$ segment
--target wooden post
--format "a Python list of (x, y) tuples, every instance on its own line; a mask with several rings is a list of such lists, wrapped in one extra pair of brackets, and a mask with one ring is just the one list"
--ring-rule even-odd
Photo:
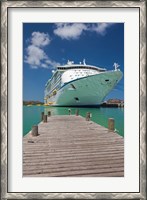
[(38, 136), (38, 125), (34, 125), (33, 127), (32, 125), (32, 131), (31, 132), (32, 136)]
[(43, 121), (44, 112), (42, 112), (41, 115), (41, 120)]
[(115, 127), (115, 122), (113, 118), (109, 118), (108, 121), (108, 128), (110, 131), (114, 131)]
[(75, 113), (76, 116), (80, 115), (79, 114), (79, 110), (77, 109)]
[(71, 114), (71, 109), (68, 109), (69, 113), (70, 116)]
[(50, 118), (51, 114), (51, 111), (48, 111), (48, 115)]
[(86, 121), (90, 121), (90, 112), (87, 112), (86, 115)]
[(43, 118), (43, 122), (46, 123), (47, 123), (47, 115), (44, 115)]

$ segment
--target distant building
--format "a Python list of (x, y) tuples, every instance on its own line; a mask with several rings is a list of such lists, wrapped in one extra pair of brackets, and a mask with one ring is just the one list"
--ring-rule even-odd
[(109, 103), (115, 103), (119, 104), (120, 103), (124, 103), (124, 100), (116, 99), (110, 99), (106, 102)]
[(40, 105), (38, 104), (42, 105), (45, 103), (38, 101), (33, 101), (29, 100), (31, 101), (23, 101), (23, 105)]
[(124, 107), (124, 100), (116, 99), (110, 99), (108, 100), (103, 102), (101, 106), (104, 107)]

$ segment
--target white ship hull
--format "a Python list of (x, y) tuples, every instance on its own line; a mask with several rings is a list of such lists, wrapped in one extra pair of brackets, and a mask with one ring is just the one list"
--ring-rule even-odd
[(46, 103), (55, 106), (96, 106), (100, 104), (101, 104), (104, 99), (109, 93), (117, 84), (122, 77), (122, 72), (118, 70), (116, 71), (109, 71), (102, 73), (85, 77), (74, 80), (67, 83), (58, 90), (56, 94), (51, 97)]

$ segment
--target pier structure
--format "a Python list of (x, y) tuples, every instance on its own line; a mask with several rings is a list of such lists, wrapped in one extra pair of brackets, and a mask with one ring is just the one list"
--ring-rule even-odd
[(87, 112), (86, 119), (80, 116), (78, 111), (76, 111), (76, 115), (72, 115), (69, 112), (69, 115), (65, 115), (51, 116), (51, 113), (48, 113), (48, 116), (42, 117), (42, 122), (37, 125), (39, 127), (33, 126), (32, 130), (27, 135), (23, 137), (23, 176), (38, 177), (106, 177), (124, 177), (124, 140), (121, 136), (114, 132), (114, 119), (108, 119), (108, 125), (109, 129), (101, 126), (95, 123), (90, 120), (90, 114)]

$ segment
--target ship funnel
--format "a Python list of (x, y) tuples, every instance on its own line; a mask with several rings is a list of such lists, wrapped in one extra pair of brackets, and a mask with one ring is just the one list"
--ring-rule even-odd
[(67, 64), (69, 65), (74, 64), (74, 61), (72, 61), (68, 60)]

